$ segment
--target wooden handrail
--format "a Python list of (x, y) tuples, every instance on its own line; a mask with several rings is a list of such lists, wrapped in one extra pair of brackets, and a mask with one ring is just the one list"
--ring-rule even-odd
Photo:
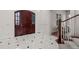
[(79, 16), (79, 14), (76, 15), (71, 17), (63, 21), (60, 22), (64, 22), (76, 17)]

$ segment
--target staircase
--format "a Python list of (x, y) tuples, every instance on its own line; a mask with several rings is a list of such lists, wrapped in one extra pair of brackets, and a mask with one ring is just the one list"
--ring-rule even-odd
[(59, 48), (62, 49), (79, 49), (79, 38), (72, 38), (73, 41), (64, 41), (64, 44), (59, 44)]
[[(79, 37), (75, 38), (76, 37), (71, 37), (72, 33), (71, 35), (71, 29), (70, 24), (68, 24), (70, 20), (76, 20), (72, 18), (74, 18), (79, 17), (79, 14), (73, 16), (68, 18), (69, 19), (63, 20), (62, 19), (61, 14), (59, 14), (57, 20), (58, 18), (58, 36), (57, 43), (59, 44), (59, 48), (62, 49), (78, 49), (79, 47)], [(74, 22), (73, 25), (75, 24)], [(75, 32), (74, 31), (74, 33), (75, 33)]]

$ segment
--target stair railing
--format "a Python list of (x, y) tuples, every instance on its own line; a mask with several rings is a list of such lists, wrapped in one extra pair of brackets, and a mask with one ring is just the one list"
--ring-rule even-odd
[(63, 21), (61, 19), (61, 15), (59, 16), (58, 25), (58, 32), (59, 36), (58, 37), (57, 42), (60, 44), (64, 43), (64, 41), (62, 37), (63, 33), (62, 35), (62, 23), (67, 22), (69, 20), (71, 20), (76, 17), (79, 16), (79, 14), (76, 15), (71, 17)]

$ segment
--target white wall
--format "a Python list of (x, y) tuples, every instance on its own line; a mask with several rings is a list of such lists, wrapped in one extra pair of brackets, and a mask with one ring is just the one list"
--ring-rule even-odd
[(52, 11), (50, 11), (51, 18), (50, 23), (51, 33), (56, 31), (56, 26), (57, 28), (56, 23), (56, 19), (57, 21), (56, 16), (56, 11), (54, 10)]
[(39, 10), (41, 11), (37, 11), (36, 20), (36, 32), (40, 32), (41, 33), (50, 35), (50, 12), (46, 10)]
[[(71, 35), (74, 35), (74, 19), (70, 20), (70, 23)], [(73, 10), (71, 11), (70, 12), (71, 17), (74, 16), (74, 11)]]
[(6, 11), (8, 10), (0, 10), (0, 39), (5, 38), (14, 37), (14, 11), (12, 10)]
[[(79, 36), (79, 16), (70, 20), (70, 23), (71, 35), (75, 36), (73, 35), (78, 36)], [(77, 14), (79, 14), (79, 10), (72, 10), (71, 9), (70, 14), (71, 17)]]
[[(79, 16), (75, 18), (74, 23), (75, 23), (74, 26), (75, 35), (78, 36), (79, 36)], [(78, 14), (79, 14), (79, 10), (75, 10), (74, 13), (75, 11), (75, 15)]]
[(51, 10), (50, 12), (51, 18), (50, 22), (51, 26), (50, 24), (51, 32), (51, 33), (56, 31), (57, 26), (56, 23), (57, 19), (56, 18), (56, 14), (61, 14), (62, 18), (60, 19), (65, 20), (65, 14), (64, 10)]
[[(73, 35), (78, 36), (79, 36), (79, 24), (78, 26), (79, 22), (79, 17), (77, 17), (72, 19), (71, 18), (70, 23), (71, 35), (75, 36)], [(72, 10), (71, 9), (70, 14), (71, 17), (77, 14), (79, 14), (79, 11), (77, 10)]]

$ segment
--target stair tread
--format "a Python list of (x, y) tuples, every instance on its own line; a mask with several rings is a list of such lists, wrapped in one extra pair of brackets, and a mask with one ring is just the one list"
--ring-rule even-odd
[(74, 43), (79, 47), (79, 39), (77, 38), (72, 38)]
[(70, 41), (65, 41), (65, 44), (59, 44), (60, 49), (78, 49), (79, 48), (74, 42)]
[(59, 44), (59, 48), (62, 49), (72, 49), (72, 48), (65, 44)]
[(69, 41), (69, 46), (70, 44), (71, 48), (78, 49), (79, 47), (73, 42)]

